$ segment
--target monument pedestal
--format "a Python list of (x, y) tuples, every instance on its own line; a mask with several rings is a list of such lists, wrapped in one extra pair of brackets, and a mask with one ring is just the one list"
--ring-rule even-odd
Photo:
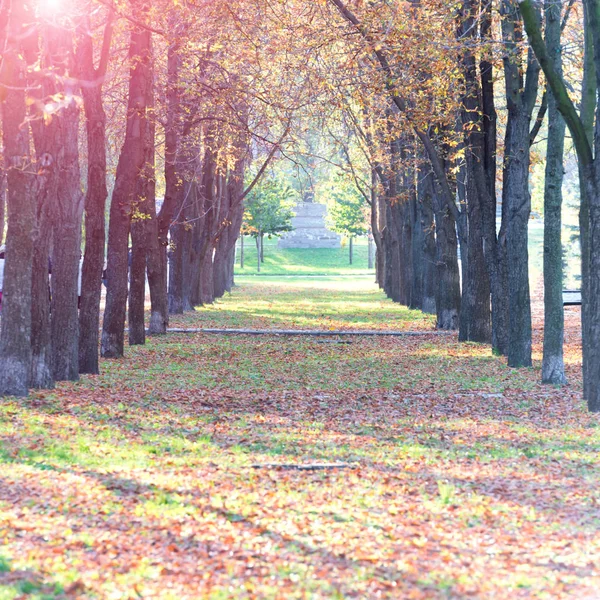
[(301, 202), (293, 209), (296, 216), (292, 218), (292, 224), (294, 230), (285, 234), (279, 239), (278, 246), (281, 248), (341, 248), (340, 236), (326, 228), (325, 221), (325, 217), (327, 210), (326, 205), (315, 203)]

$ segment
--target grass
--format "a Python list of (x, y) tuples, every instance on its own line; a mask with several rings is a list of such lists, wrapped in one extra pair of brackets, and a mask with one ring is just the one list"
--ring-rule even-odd
[[(192, 336), (177, 335), (150, 339), (146, 346), (129, 348), (123, 361), (102, 361), (102, 374), (31, 394), (29, 399), (4, 399), (0, 405), (0, 598), (209, 598), (592, 598), (597, 594), (600, 551), (598, 421), (581, 404), (578, 337), (568, 331), (567, 368), (571, 385), (561, 389), (539, 385), (540, 345), (537, 335), (533, 370), (513, 370), (481, 344), (459, 344), (455, 337), (317, 339)], [(289, 278), (284, 283), (249, 278), (222, 302), (185, 317), (190, 324), (300, 326), (431, 329), (431, 317), (392, 305), (364, 278)], [(351, 468), (315, 471), (251, 467), (255, 464), (332, 462), (345, 461)]]
[(343, 276), (370, 275), (374, 274), (374, 269), (368, 269), (368, 250), (366, 239), (358, 239), (354, 241), (353, 264), (349, 265), (349, 249), (347, 243), (343, 242), (344, 246), (338, 249), (280, 249), (277, 245), (277, 239), (264, 240), (264, 262), (261, 266), (261, 272), (257, 273), (257, 254), (254, 239), (246, 237), (244, 243), (244, 268), (240, 268), (239, 247), (237, 256), (235, 274), (240, 275), (248, 275), (253, 277), (286, 276)]
[(201, 308), (186, 314), (173, 316), (171, 323), (175, 327), (184, 326), (290, 329), (349, 329), (434, 330), (435, 317), (390, 302), (376, 286), (372, 285), (373, 275), (346, 277), (300, 277), (291, 275), (281, 279), (266, 277), (256, 278), (237, 276), (234, 291), (210, 306)]

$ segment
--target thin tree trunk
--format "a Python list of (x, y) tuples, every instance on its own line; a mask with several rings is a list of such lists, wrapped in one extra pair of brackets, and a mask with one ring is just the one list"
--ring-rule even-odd
[[(581, 258), (581, 281), (582, 303), (581, 313), (583, 354), (582, 359), (583, 381), (583, 396), (588, 402), (589, 410), (600, 411), (600, 398), (594, 400), (591, 395), (594, 385), (590, 386), (591, 380), (598, 375), (593, 370), (589, 362), (590, 354), (587, 350), (591, 340), (590, 324), (591, 294), (591, 271), (590, 256), (591, 252), (590, 227), (590, 207), (592, 199), (591, 195), (593, 188), (590, 181), (590, 172), (579, 155), (578, 166), (580, 185), (580, 210), (579, 215)], [(592, 21), (590, 13), (590, 7), (584, 1), (584, 69), (582, 87), (582, 96), (580, 106), (580, 116), (589, 147), (592, 147), (594, 140), (594, 124), (597, 99), (598, 75), (595, 67), (594, 44), (590, 25)]]
[(260, 257), (260, 238), (262, 234), (261, 235), (257, 235), (255, 238), (257, 251), (257, 272), (260, 272), (260, 266), (261, 262)]
[(370, 270), (374, 268), (374, 261), (373, 242), (373, 238), (370, 230), (367, 237), (368, 251), (368, 269)]
[(351, 235), (349, 238), (349, 264), (352, 265), (353, 263), (353, 238)]
[[(553, 93), (548, 91), (548, 129), (544, 197), (544, 334), (542, 372), (542, 383), (566, 384), (563, 355), (564, 313), (562, 296), (563, 280), (561, 230), (561, 217), (565, 123), (559, 111)], [(554, 69), (562, 78), (561, 39), (561, 16), (560, 5), (553, 0), (545, 0), (546, 24), (546, 44), (550, 47), (556, 49), (551, 56)]]
[(260, 259), (261, 263), (264, 263), (264, 237), (262, 234), (260, 237)]
[(184, 225), (178, 223), (171, 226), (171, 239), (172, 247), (169, 253), (170, 266), (169, 271), (168, 294), (169, 314), (183, 314), (184, 310), (183, 288), (184, 270), (184, 236), (185, 234)]
[[(153, 274), (152, 283), (150, 287), (152, 308), (151, 313), (154, 317), (153, 325), (157, 333), (166, 333), (166, 324), (168, 320), (166, 300), (166, 293), (160, 271), (159, 241), (155, 202), (155, 124), (153, 114), (154, 102), (152, 52), (152, 47), (149, 47), (149, 73), (150, 81), (146, 89), (146, 103), (150, 116), (145, 120), (144, 159), (143, 167), (136, 181), (136, 189), (134, 198), (134, 212), (136, 216), (131, 219), (131, 232), (132, 258), (130, 272), (129, 306), (129, 345), (140, 345), (145, 343), (146, 334), (145, 321), (146, 269)], [(150, 269), (150, 256), (152, 261)]]
[(150, 335), (165, 335), (168, 324), (168, 305), (166, 259), (156, 211), (156, 191), (155, 148), (156, 122), (154, 116), (154, 90), (152, 81), (148, 91), (149, 104), (151, 108), (151, 114), (148, 120), (146, 150), (146, 160), (144, 168), (145, 188), (145, 200), (144, 209), (146, 216), (145, 228), (147, 240), (146, 247), (146, 260), (148, 284), (150, 293), (151, 307), (148, 331)]

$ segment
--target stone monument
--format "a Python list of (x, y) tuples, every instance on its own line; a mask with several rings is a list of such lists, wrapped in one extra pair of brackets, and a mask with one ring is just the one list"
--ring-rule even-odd
[(326, 205), (313, 202), (308, 202), (304, 201), (297, 204), (293, 211), (295, 215), (292, 220), (293, 231), (285, 233), (279, 240), (278, 245), (281, 248), (340, 248), (341, 246), (339, 235), (326, 228), (325, 221), (325, 217), (327, 210)]

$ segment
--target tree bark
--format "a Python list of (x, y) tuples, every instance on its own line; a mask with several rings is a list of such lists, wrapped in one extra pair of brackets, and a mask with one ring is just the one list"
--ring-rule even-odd
[[(145, 325), (144, 320), (145, 302), (146, 280), (147, 250), (147, 231), (143, 218), (133, 216), (131, 223), (131, 263), (129, 267), (128, 321), (129, 345), (145, 345)], [(138, 191), (141, 185), (143, 175), (137, 178), (136, 187)], [(139, 211), (138, 205), (134, 204), (134, 211)]]
[[(114, 189), (112, 197), (110, 213), (107, 268), (107, 293), (102, 334), (102, 356), (106, 358), (118, 358), (123, 356), (124, 346), (124, 329), (127, 299), (128, 245), (132, 206), (136, 180), (144, 164), (144, 153), (147, 89), (151, 85), (150, 68), (150, 32), (134, 24), (132, 28), (129, 54), (130, 68), (126, 135), (118, 162)], [(134, 5), (139, 8), (146, 6), (139, 0)]]
[(150, 80), (146, 88), (146, 102), (148, 117), (144, 123), (144, 162), (141, 172), (137, 178), (133, 204), (134, 214), (131, 220), (131, 235), (132, 255), (130, 272), (129, 307), (129, 345), (143, 345), (146, 339), (145, 320), (146, 270), (154, 276), (150, 281), (152, 326), (156, 333), (166, 333), (167, 312), (166, 293), (160, 271), (161, 263), (155, 201), (155, 135), (152, 45), (148, 50), (149, 55), (148, 74)]
[(420, 279), (419, 287), (420, 291), (420, 307), (425, 313), (436, 314), (436, 254), (435, 225), (432, 200), (431, 176), (423, 173), (418, 174), (418, 204), (417, 221), (415, 230), (419, 232), (418, 238), (420, 243), (419, 255), (421, 256)]
[(260, 239), (260, 259), (261, 263), (264, 263), (264, 236), (261, 236)]
[(60, 179), (57, 197), (57, 206), (54, 210), (52, 268), (51, 332), (52, 336), (52, 362), (54, 378), (58, 381), (67, 380), (75, 381), (79, 379), (78, 287), (81, 250), (81, 223), (84, 199), (81, 190), (78, 142), (79, 110), (74, 101), (54, 118), (59, 122), (61, 135), (54, 138)]
[(443, 200), (437, 190), (431, 174), (427, 177), (431, 187), (435, 217), (436, 237), (436, 253), (437, 277), (436, 304), (437, 328), (445, 330), (455, 330), (459, 328), (459, 320), (461, 299), (460, 280), (457, 253), (457, 244), (456, 223), (447, 205)]
[(8, 68), (12, 75), (9, 86), (0, 85), (2, 103), (4, 162), (7, 173), (8, 196), (7, 201), (8, 224), (3, 285), (2, 324), (0, 335), (0, 396), (26, 396), (28, 391), (31, 357), (31, 292), (33, 247), (35, 220), (35, 168), (31, 165), (29, 128), (27, 120), (25, 99), (26, 79), (26, 65), (21, 53), (22, 40), (27, 34), (24, 26), (29, 16), (27, 3), (14, 1), (12, 5), (8, 23), (8, 40), (3, 55), (3, 69)]
[[(565, 124), (557, 106), (554, 96), (550, 90), (548, 97), (548, 129), (545, 176), (544, 203), (544, 332), (542, 374), (542, 382), (561, 385), (567, 383), (565, 374), (563, 354), (564, 314), (562, 293), (563, 281), (561, 231), (562, 222), (561, 218)], [(546, 24), (545, 30), (547, 46), (555, 49), (551, 57), (555, 71), (562, 77), (561, 40), (561, 16), (560, 5), (552, 0), (545, 0)]]
[[(52, 236), (51, 210), (56, 201), (57, 185), (57, 176), (52, 164), (38, 170), (36, 224), (32, 268), (31, 297), (31, 356), (30, 387), (37, 389), (50, 389), (54, 387), (54, 381), (52, 366), (52, 348), (50, 300), (49, 260)], [(38, 136), (34, 135), (37, 157), (40, 164), (44, 154), (43, 139)], [(38, 131), (42, 129), (40, 121), (33, 119)]]
[(528, 259), (528, 227), (531, 205), (529, 189), (530, 143), (530, 124), (538, 88), (539, 66), (531, 51), (528, 52), (526, 74), (523, 78), (519, 44), (522, 36), (517, 7), (509, 0), (502, 0), (502, 33), (505, 46), (504, 66), (505, 74), (505, 86), (508, 112), (504, 150), (503, 187), (503, 202), (506, 206), (507, 223), (506, 230), (508, 277), (509, 328), (508, 365), (514, 367), (531, 367), (531, 316)]
[(257, 252), (257, 272), (261, 273), (260, 272), (260, 263), (261, 265), (260, 256), (260, 243), (259, 238), (260, 238), (262, 234), (260, 234), (255, 237)]
[(102, 84), (109, 58), (109, 53), (112, 34), (112, 20), (106, 25), (99, 66), (95, 69), (93, 45), (88, 18), (78, 28), (78, 41), (76, 55), (80, 78), (84, 81), (81, 90), (86, 121), (87, 145), (87, 189), (85, 199), (85, 248), (81, 278), (79, 321), (79, 373), (95, 374), (99, 373), (98, 351), (102, 273), (104, 265), (105, 231), (105, 214), (107, 194), (106, 175), (106, 118), (102, 98)]

